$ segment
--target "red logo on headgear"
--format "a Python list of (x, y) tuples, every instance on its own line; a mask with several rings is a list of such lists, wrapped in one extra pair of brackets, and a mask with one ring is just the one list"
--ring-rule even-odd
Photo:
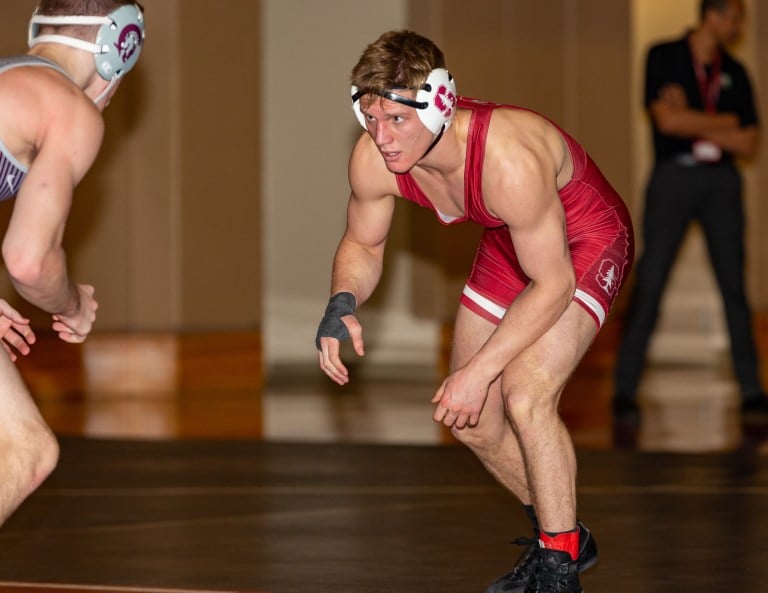
[(454, 93), (449, 91), (445, 85), (440, 85), (435, 95), (434, 104), (446, 119), (450, 118), (457, 101)]
[(118, 41), (114, 44), (123, 63), (127, 62), (141, 47), (142, 39), (141, 29), (136, 24), (130, 24), (121, 31)]

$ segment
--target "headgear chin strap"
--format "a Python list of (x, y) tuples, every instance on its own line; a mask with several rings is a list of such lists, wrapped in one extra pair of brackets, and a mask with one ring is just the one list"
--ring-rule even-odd
[[(448, 71), (442, 68), (436, 68), (431, 71), (425, 83), (417, 92), (414, 100), (391, 91), (374, 92), (382, 97), (417, 109), (417, 114), (422, 123), (435, 135), (439, 134), (451, 126), (455, 113), (457, 100), (455, 81)], [(353, 111), (363, 128), (367, 129), (365, 117), (360, 107), (359, 99), (370, 91), (360, 90), (353, 85), (351, 89)]]
[[(95, 102), (101, 100), (121, 77), (133, 68), (138, 60), (144, 42), (145, 34), (144, 18), (141, 9), (136, 4), (127, 4), (104, 16), (83, 16), (67, 15), (47, 16), (34, 13), (30, 21), (28, 33), (28, 44), (30, 48), (41, 43), (58, 43), (86, 51), (94, 54), (96, 70), (101, 77), (111, 83)], [(63, 26), (68, 25), (100, 25), (95, 42), (91, 43), (71, 36), (56, 34), (39, 35), (41, 25)]]

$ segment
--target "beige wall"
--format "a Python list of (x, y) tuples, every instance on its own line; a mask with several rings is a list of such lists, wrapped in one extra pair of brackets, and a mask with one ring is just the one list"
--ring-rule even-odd
[[(127, 76), (105, 114), (107, 132), (99, 159), (78, 190), (65, 238), (73, 278), (96, 285), (99, 306), (98, 330), (213, 329), (249, 329), (259, 326), (261, 313), (259, 217), (260, 207), (260, 128), (258, 118), (260, 74), (259, 2), (228, 0), (226, 14), (219, 3), (208, 0), (143, 0), (147, 19), (147, 43), (138, 67)], [(20, 1), (4, 5), (0, 33), (0, 55), (26, 52), (26, 24), (36, 2)], [(4, 205), (3, 213), (7, 219), (13, 203)], [(2, 293), (11, 294), (7, 281)]]

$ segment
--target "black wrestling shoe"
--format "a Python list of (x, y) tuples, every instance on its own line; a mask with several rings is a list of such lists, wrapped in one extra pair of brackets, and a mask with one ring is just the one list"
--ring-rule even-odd
[[(538, 540), (531, 538), (519, 538), (513, 541), (514, 544), (526, 546), (512, 570), (498, 579), (487, 588), (485, 593), (523, 593), (535, 572), (539, 557), (537, 553), (539, 549)], [(582, 572), (594, 566), (598, 560), (598, 553), (596, 544), (590, 530), (585, 527), (583, 523), (577, 522), (580, 531), (579, 536), (579, 557), (577, 561), (578, 571)]]
[(583, 593), (579, 580), (579, 572), (578, 561), (572, 561), (569, 553), (559, 550), (540, 548), (536, 551), (538, 558), (534, 575), (524, 590), (524, 593)]

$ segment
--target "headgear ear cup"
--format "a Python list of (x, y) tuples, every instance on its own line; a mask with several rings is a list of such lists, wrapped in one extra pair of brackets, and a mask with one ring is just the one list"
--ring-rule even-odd
[[(382, 97), (415, 108), (421, 122), (435, 135), (439, 134), (451, 125), (455, 114), (457, 99), (454, 79), (446, 69), (438, 68), (431, 71), (425, 83), (417, 92), (415, 100), (408, 98), (391, 91), (387, 91), (380, 93)], [(362, 127), (367, 129), (365, 118), (360, 107), (359, 100), (361, 94), (357, 86), (352, 85), (351, 90), (353, 111)]]
[(451, 125), (455, 113), (457, 100), (455, 82), (449, 72), (441, 67), (431, 71), (422, 89), (417, 92), (416, 101), (427, 103), (427, 108), (417, 110), (418, 115), (423, 124), (436, 135)]
[[(52, 16), (33, 14), (28, 31), (28, 44), (30, 48), (40, 43), (59, 43), (94, 53), (96, 70), (103, 79), (111, 81), (124, 75), (136, 64), (144, 42), (145, 32), (143, 13), (136, 4), (126, 4), (106, 16), (92, 16), (64, 15)], [(40, 25), (100, 25), (95, 43), (61, 34), (39, 34)]]
[(138, 60), (144, 42), (145, 32), (143, 15), (138, 5), (123, 5), (108, 15), (111, 22), (103, 24), (100, 28), (96, 38), (96, 44), (110, 48), (108, 52), (96, 55), (96, 68), (101, 77), (107, 80), (122, 76), (133, 68)]
[(352, 104), (352, 108), (355, 115), (360, 124), (363, 128), (367, 130), (367, 128), (364, 115), (360, 107), (360, 103), (359, 98), (355, 98), (358, 91), (358, 87), (353, 84), (351, 88)]

